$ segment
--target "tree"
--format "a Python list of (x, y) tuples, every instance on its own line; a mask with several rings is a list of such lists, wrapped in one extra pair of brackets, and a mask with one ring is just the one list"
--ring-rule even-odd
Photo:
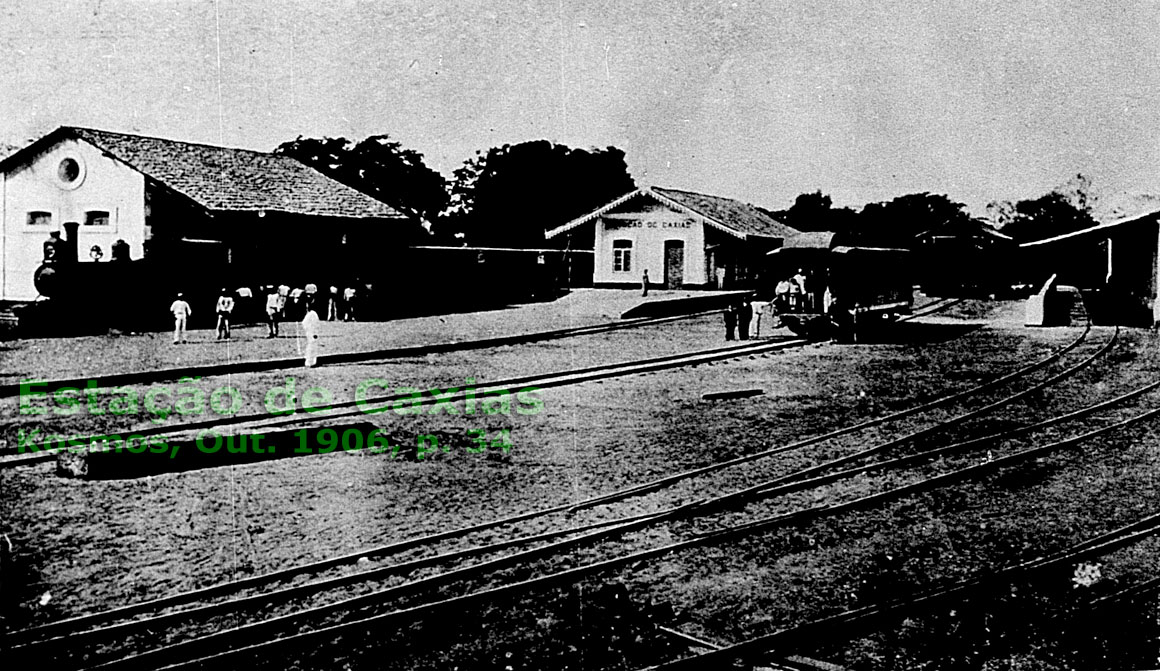
[(486, 154), (479, 152), (454, 172), (449, 206), (435, 227), (437, 236), (445, 240), (457, 240), (473, 246), (532, 248), (545, 246), (544, 232), (593, 210), (635, 189), (635, 183), (628, 173), (624, 152), (613, 147), (585, 150), (540, 140), (489, 149)]
[(1039, 198), (1019, 201), (1012, 206), (1004, 207), (997, 203), (995, 210), (1003, 216), (997, 220), (1003, 233), (1011, 236), (1020, 242), (1024, 242), (1048, 238), (1087, 228), (1097, 224), (1090, 212), (1097, 200), (1090, 193), (1090, 180), (1080, 173), (1066, 183)]
[(891, 201), (867, 204), (859, 213), (853, 227), (843, 236), (843, 244), (853, 244), (869, 246), (911, 248), (917, 234), (947, 226), (954, 228), (970, 219), (964, 204), (953, 201), (946, 195), (923, 192), (896, 197)]
[(765, 213), (798, 231), (842, 231), (852, 226), (857, 213), (849, 208), (833, 208), (831, 198), (819, 191), (800, 194), (788, 210), (772, 211), (762, 209)]
[[(803, 226), (807, 225), (809, 219), (825, 219), (832, 206), (832, 199), (819, 190), (812, 193), (804, 193), (797, 196), (793, 205), (786, 213), (787, 217)], [(812, 227), (804, 228), (798, 230), (820, 230)]]
[(344, 138), (304, 138), (300, 136), (294, 141), (284, 143), (275, 149), (275, 153), (290, 156), (351, 187), (359, 190), (389, 205), (416, 220), (433, 221), (439, 213), (447, 207), (449, 200), (444, 177), (424, 164), (422, 153), (405, 148), (385, 134), (369, 137), (356, 144)]

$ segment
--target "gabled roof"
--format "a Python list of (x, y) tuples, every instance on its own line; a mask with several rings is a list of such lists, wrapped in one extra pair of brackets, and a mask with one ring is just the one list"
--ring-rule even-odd
[(28, 160), (38, 152), (63, 139), (72, 138), (92, 144), (108, 155), (212, 211), (272, 211), (308, 215), (354, 218), (400, 218), (404, 215), (370, 196), (330, 178), (291, 157), (271, 153), (201, 144), (75, 127), (64, 126), (0, 161), (0, 171)]
[(1160, 210), (1157, 210), (1098, 224), (1088, 228), (1044, 239), (1021, 243), (1019, 248), (1029, 248), (1063, 241), (1079, 237), (1098, 233), (1102, 236), (1103, 234), (1121, 226), (1149, 220), (1160, 219)]
[(828, 231), (816, 231), (814, 232), (803, 232), (795, 236), (787, 238), (783, 244), (782, 249), (820, 249), (829, 250), (831, 246), (836, 233)]
[(799, 233), (776, 220), (752, 205), (728, 198), (666, 188), (644, 186), (608, 203), (596, 210), (546, 232), (545, 237), (549, 239), (593, 220), (636, 197), (646, 197), (674, 209), (696, 217), (708, 225), (742, 239), (753, 237), (785, 239)]
[(920, 232), (913, 237), (918, 238), (938, 235), (960, 237), (982, 236), (1007, 241), (1014, 241), (1012, 237), (1001, 232), (996, 228), (984, 221), (972, 218), (966, 220), (960, 219), (945, 223), (940, 226)]

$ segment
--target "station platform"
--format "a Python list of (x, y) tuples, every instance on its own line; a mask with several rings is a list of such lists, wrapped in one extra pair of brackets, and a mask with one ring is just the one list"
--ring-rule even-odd
[[(742, 292), (650, 290), (648, 297), (641, 297), (639, 289), (577, 289), (554, 301), (513, 306), (501, 309), (411, 318), (379, 322), (321, 322), (319, 356), (350, 352), (363, 352), (440, 343), (450, 343), (610, 323), (626, 318), (687, 314), (714, 309)], [(85, 376), (298, 357), (302, 355), (301, 328), (297, 322), (282, 323), (279, 338), (268, 339), (265, 325), (245, 325), (233, 328), (231, 339), (218, 341), (212, 328), (189, 331), (186, 343), (173, 345), (171, 332), (28, 339), (0, 340), (0, 383), (11, 384), (23, 379), (45, 379)]]

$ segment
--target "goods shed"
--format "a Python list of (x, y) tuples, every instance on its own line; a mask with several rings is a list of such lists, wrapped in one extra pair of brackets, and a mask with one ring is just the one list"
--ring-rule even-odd
[(1024, 267), (1033, 281), (1040, 283), (1055, 274), (1058, 283), (1075, 286), (1082, 292), (1094, 320), (1098, 323), (1131, 326), (1153, 326), (1160, 322), (1160, 304), (1158, 288), (1160, 284), (1160, 210), (1103, 223), (1085, 229), (1045, 239), (1020, 244), (1020, 252)]
[[(327, 281), (332, 275), (352, 273), (350, 269), (381, 264), (384, 245), (407, 246), (399, 234), (407, 227), (404, 216), (384, 203), (328, 177), (290, 157), (277, 154), (68, 126), (54, 131), (0, 161), (0, 302), (33, 301), (39, 294), (33, 275), (45, 261), (82, 267), (118, 261), (151, 261), (156, 267), (150, 275), (151, 286), (163, 282), (179, 286), (200, 277), (215, 288), (228, 277), (235, 282), (295, 280), (294, 271)], [(111, 288), (92, 286), (87, 272), (75, 273), (69, 292)]]

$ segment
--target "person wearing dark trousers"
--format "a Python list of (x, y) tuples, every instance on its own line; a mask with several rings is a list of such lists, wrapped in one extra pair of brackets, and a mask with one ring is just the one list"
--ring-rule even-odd
[(216, 311), (218, 317), (216, 330), (217, 334), (217, 339), (230, 339), (230, 318), (235, 305), (235, 300), (229, 295), (228, 289), (223, 288), (217, 302)]
[(642, 281), (642, 297), (647, 297), (649, 288), (649, 280), (648, 271), (646, 268), (643, 272)]
[(738, 306), (737, 319), (737, 324), (740, 340), (749, 340), (750, 323), (752, 318), (752, 308), (749, 302), (748, 298), (743, 298)]
[(343, 321), (357, 321), (355, 312), (357, 291), (352, 285), (344, 289), (343, 296), (343, 301), (345, 309), (343, 319)]
[(735, 339), (735, 333), (737, 322), (737, 309), (735, 305), (731, 305), (724, 311), (724, 316), (726, 332), (726, 340), (731, 341)]
[(267, 318), (268, 334), (267, 338), (277, 338), (279, 329), (279, 319), (281, 308), (281, 300), (277, 288), (271, 285), (267, 290), (265, 309)]

